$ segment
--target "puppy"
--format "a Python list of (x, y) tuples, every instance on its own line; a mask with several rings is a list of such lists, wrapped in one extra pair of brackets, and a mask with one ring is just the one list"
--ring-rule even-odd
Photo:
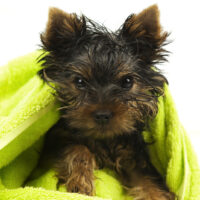
[(155, 117), (158, 109), (157, 104), (159, 96), (163, 95), (163, 86), (167, 81), (157, 68), (156, 64), (166, 61), (167, 51), (162, 48), (167, 42), (168, 33), (162, 31), (159, 21), (159, 10), (155, 4), (139, 13), (130, 15), (119, 29), (115, 32), (109, 31), (102, 25), (98, 24), (84, 16), (79, 17), (75, 14), (69, 14), (56, 8), (50, 8), (48, 23), (45, 32), (41, 34), (42, 47), (45, 53), (40, 60), (43, 67), (39, 74), (43, 80), (56, 90), (56, 97), (60, 104), (61, 120), (48, 132), (42, 160), (49, 159), (55, 168), (60, 184), (66, 184), (67, 191), (90, 195), (95, 195), (94, 180), (95, 178), (93, 174), (94, 169), (108, 168), (116, 172), (118, 178), (129, 194), (138, 200), (175, 200), (175, 195), (169, 191), (160, 175), (152, 165), (148, 156), (147, 145), (144, 141), (141, 133), (147, 125), (149, 120)]

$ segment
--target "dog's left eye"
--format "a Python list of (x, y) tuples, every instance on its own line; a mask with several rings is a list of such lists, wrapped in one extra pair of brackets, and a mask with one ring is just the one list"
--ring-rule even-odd
[(126, 76), (122, 78), (121, 83), (121, 87), (126, 89), (130, 89), (132, 87), (133, 83), (133, 77), (129, 76)]
[(74, 81), (75, 84), (78, 89), (84, 89), (86, 86), (85, 80), (84, 79), (80, 77), (76, 77)]

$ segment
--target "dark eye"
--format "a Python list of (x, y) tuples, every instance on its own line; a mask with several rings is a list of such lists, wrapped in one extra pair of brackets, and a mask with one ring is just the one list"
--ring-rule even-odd
[(130, 89), (132, 87), (133, 83), (133, 77), (129, 76), (126, 76), (122, 78), (121, 83), (121, 87), (123, 88)]
[(76, 77), (74, 81), (75, 84), (78, 89), (84, 89), (86, 87), (86, 83), (84, 79), (80, 77)]

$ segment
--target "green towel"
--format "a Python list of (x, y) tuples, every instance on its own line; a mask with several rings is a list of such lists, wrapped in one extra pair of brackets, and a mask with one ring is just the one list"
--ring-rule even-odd
[[(126, 195), (122, 187), (115, 177), (114, 173), (105, 169), (94, 172), (96, 177), (95, 184), (97, 197), (90, 197), (83, 195), (71, 193), (67, 193), (63, 187), (57, 188), (57, 180), (55, 176), (55, 172), (51, 170), (44, 172), (37, 168), (38, 161), (43, 144), (44, 136), (48, 129), (56, 123), (59, 118), (59, 114), (57, 110), (58, 106), (52, 94), (54, 91), (41, 80), (36, 74), (40, 67), (36, 60), (42, 52), (37, 51), (30, 54), (12, 61), (5, 66), (0, 68), (0, 200), (73, 200), (92, 200), (101, 199), (126, 200), (131, 198)], [(165, 86), (165, 96), (159, 98), (159, 111), (155, 119), (149, 123), (149, 128), (142, 133), (146, 141), (151, 141), (153, 137), (156, 142), (148, 146), (151, 160), (153, 164), (165, 179), (170, 190), (176, 193), (180, 200), (200, 200), (200, 170), (196, 156), (184, 129), (179, 121), (172, 97), (167, 86)]]

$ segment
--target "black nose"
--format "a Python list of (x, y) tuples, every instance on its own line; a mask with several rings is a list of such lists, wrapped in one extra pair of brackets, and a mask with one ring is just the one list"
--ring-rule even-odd
[(95, 120), (98, 124), (103, 124), (101, 125), (108, 123), (113, 114), (112, 113), (111, 111), (110, 111), (99, 110), (95, 112), (94, 116)]

